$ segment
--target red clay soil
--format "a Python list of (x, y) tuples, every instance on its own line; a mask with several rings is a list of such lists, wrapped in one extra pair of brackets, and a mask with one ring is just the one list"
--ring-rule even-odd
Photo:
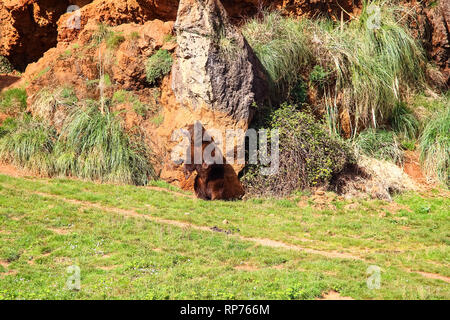
[(0, 74), (0, 91), (9, 86), (20, 80), (20, 77), (9, 75), (4, 74)]
[(405, 173), (418, 183), (426, 185), (427, 184), (427, 180), (425, 176), (422, 171), (419, 160), (419, 153), (414, 151), (409, 151), (405, 152), (405, 159), (403, 169)]

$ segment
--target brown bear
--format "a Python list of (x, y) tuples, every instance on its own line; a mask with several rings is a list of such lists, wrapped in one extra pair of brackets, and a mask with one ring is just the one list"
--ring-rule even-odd
[[(222, 159), (222, 163), (207, 163), (203, 157), (204, 150), (215, 141), (202, 141), (206, 131), (200, 124), (195, 124), (201, 126), (201, 151), (199, 147), (196, 152), (201, 152), (202, 157), (201, 164), (196, 164), (194, 163), (196, 147), (195, 146), (195, 138), (194, 134), (195, 129), (194, 125), (190, 125), (187, 130), (190, 135), (191, 143), (189, 149), (186, 153), (190, 155), (190, 163), (184, 163), (184, 171), (187, 180), (195, 171), (197, 175), (195, 178), (194, 189), (197, 197), (204, 200), (231, 200), (241, 198), (244, 194), (243, 188), (233, 168), (228, 164), (222, 154), (218, 155), (218, 159)], [(212, 152), (212, 157), (216, 158), (215, 153), (217, 149)]]

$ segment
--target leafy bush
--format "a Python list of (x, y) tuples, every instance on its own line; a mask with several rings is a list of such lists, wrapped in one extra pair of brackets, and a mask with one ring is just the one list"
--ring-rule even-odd
[(404, 102), (399, 102), (393, 110), (390, 117), (390, 124), (392, 128), (396, 133), (401, 135), (403, 139), (404, 138), (412, 140), (416, 138), (419, 132), (420, 124), (416, 117)]
[(4, 91), (0, 94), (0, 111), (9, 114), (17, 114), (25, 110), (27, 106), (27, 95), (25, 89), (16, 88), (12, 88)]
[(7, 58), (1, 55), (0, 56), (0, 74), (3, 73), (10, 73), (14, 71), (14, 69), (13, 67)]
[(39, 174), (48, 175), (52, 175), (54, 172), (52, 157), (53, 148), (57, 137), (55, 130), (47, 125), (43, 122), (30, 116), (25, 114), (15, 123), (9, 123), (13, 126), (14, 130), (9, 130), (0, 140), (0, 158), (4, 161), (19, 166), (23, 167)]
[(421, 136), (420, 141), (421, 162), (423, 163), (424, 168), (428, 175), (437, 177), (440, 181), (450, 187), (450, 106), (448, 102), (447, 105), (442, 111), (435, 114), (435, 115), (426, 125)]
[(168, 50), (160, 49), (155, 54), (148, 58), (146, 65), (146, 69), (147, 81), (151, 84), (155, 84), (157, 80), (158, 80), (170, 72), (173, 63), (173, 59)]
[(349, 148), (344, 142), (326, 132), (322, 123), (318, 122), (311, 114), (297, 110), (294, 106), (284, 104), (274, 112), (268, 124), (273, 129), (279, 129), (279, 136), (280, 152), (279, 156), (280, 164), (279, 170), (276, 174), (269, 176), (262, 176), (259, 172), (259, 167), (249, 167), (243, 177), (243, 181), (249, 194), (282, 196), (290, 194), (295, 190), (308, 188), (321, 185), (327, 185), (334, 175), (338, 174), (349, 164), (353, 162), (353, 157)]
[(393, 162), (399, 164), (403, 163), (403, 153), (397, 140), (395, 133), (391, 131), (382, 130), (378, 130), (370, 128), (360, 133), (358, 137), (355, 140), (355, 148), (357, 153), (362, 153), (369, 156), (380, 160), (384, 160)]
[(62, 174), (75, 176), (87, 179), (118, 183), (127, 183), (140, 185), (147, 184), (149, 177), (154, 177), (154, 173), (149, 161), (149, 155), (144, 146), (138, 139), (132, 140), (124, 133), (120, 124), (112, 112), (108, 111), (102, 114), (95, 103), (85, 109), (76, 109), (65, 122), (55, 148), (55, 164), (57, 171)]

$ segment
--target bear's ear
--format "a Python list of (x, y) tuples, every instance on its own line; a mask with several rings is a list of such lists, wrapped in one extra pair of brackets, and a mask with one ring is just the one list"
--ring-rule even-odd
[(204, 170), (206, 170), (211, 166), (205, 162), (202, 163), (202, 169)]

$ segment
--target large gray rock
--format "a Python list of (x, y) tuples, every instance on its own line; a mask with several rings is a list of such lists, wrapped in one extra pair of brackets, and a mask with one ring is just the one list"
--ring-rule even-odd
[(178, 45), (177, 52), (177, 58), (172, 71), (173, 80), (172, 85), (176, 98), (182, 105), (192, 108), (206, 107), (216, 111), (222, 112), (236, 120), (250, 122), (256, 108), (264, 103), (268, 93), (266, 77), (261, 65), (242, 34), (232, 25), (224, 8), (219, 0), (181, 0), (175, 25)]

